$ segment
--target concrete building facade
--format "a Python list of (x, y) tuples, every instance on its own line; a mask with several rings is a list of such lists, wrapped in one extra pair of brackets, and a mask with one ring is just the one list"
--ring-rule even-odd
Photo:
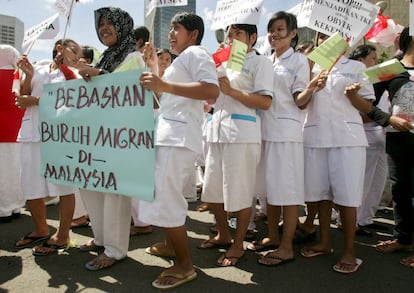
[(23, 39), (24, 35), (24, 24), (22, 21), (15, 17), (0, 14), (0, 44), (6, 44), (10, 45), (14, 47), (21, 52)]

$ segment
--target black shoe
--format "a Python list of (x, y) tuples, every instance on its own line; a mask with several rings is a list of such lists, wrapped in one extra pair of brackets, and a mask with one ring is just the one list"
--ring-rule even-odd
[(372, 232), (368, 230), (361, 227), (357, 227), (357, 228), (355, 232), (356, 235), (361, 236), (372, 236)]
[(369, 229), (383, 231), (387, 231), (388, 229), (385, 225), (377, 223), (370, 223), (372, 224), (364, 225), (360, 225), (358, 226), (365, 229)]
[(21, 217), (21, 213), (19, 212), (14, 213), (14, 211), (11, 216), (13, 219), (17, 219)]
[(6, 216), (4, 217), (0, 217), (0, 223), (8, 223), (12, 221), (13, 217), (11, 216)]

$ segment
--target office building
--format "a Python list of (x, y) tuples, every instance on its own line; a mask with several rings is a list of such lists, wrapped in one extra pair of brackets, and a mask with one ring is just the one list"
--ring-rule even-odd
[(15, 17), (0, 14), (0, 44), (6, 44), (10, 45), (14, 47), (21, 52), (24, 33), (24, 23)]

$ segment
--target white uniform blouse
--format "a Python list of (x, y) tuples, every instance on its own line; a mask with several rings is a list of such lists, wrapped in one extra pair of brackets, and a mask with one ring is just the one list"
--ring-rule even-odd
[[(362, 72), (365, 68), (365, 64), (342, 57), (328, 75), (328, 77), (325, 88), (314, 94), (308, 106), (307, 118), (304, 127), (304, 146), (321, 148), (332, 147), (367, 146), (367, 142), (360, 113), (351, 103), (344, 93), (345, 87), (356, 82), (360, 83), (362, 87), (358, 92), (363, 98), (370, 100), (375, 100), (373, 87), (363, 75)], [(316, 74), (321, 67), (315, 65), (313, 72)]]
[[(222, 93), (216, 101), (214, 113), (207, 125), (207, 141), (218, 143), (261, 143), (260, 117), (257, 114), (257, 110), (248, 107), (233, 98)], [(267, 95), (273, 97), (273, 74), (272, 65), (269, 59), (252, 51), (247, 54), (241, 73), (235, 72), (227, 69), (227, 75), (230, 81), (232, 87), (246, 92)]]
[(275, 61), (273, 55), (269, 57), (273, 61), (273, 85), (275, 97), (269, 110), (259, 112), (262, 119), (262, 138), (264, 141), (281, 142), (303, 142), (302, 132), (303, 122), (303, 111), (298, 108), (293, 97), (293, 93), (303, 91), (306, 87), (309, 81), (310, 71), (309, 64), (306, 57), (303, 54), (297, 53), (291, 48), (285, 52)]
[[(161, 146), (169, 146), (186, 147), (198, 153), (202, 153), (202, 126), (204, 115), (204, 101), (183, 97), (167, 93), (163, 93), (160, 100), (160, 107), (157, 113), (156, 138), (156, 145)], [(163, 79), (174, 82), (203, 82), (218, 85), (217, 75), (214, 62), (211, 56), (204, 47), (196, 46), (190, 46), (182, 52), (166, 70)]]

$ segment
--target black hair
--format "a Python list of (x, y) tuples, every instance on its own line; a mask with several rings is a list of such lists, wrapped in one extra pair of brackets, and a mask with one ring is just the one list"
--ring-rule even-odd
[(159, 49), (158, 49), (156, 53), (157, 53), (157, 56), (160, 56), (161, 54), (168, 53), (170, 56), (171, 57), (171, 61), (173, 61), (175, 59), (176, 55), (172, 53), (169, 49), (163, 48)]
[(150, 32), (149, 31), (147, 27), (143, 26), (138, 26), (140, 27), (136, 27), (133, 31), (135, 40), (137, 40), (142, 39), (144, 44), (149, 41)]
[(55, 42), (52, 53), (52, 58), (54, 59), (57, 55), (57, 46), (60, 45), (63, 47), (67, 47), (70, 43), (78, 44), (73, 40), (68, 38), (63, 38), (65, 39), (60, 39)]
[[(248, 34), (249, 37), (254, 34), (258, 35), (257, 34), (257, 27), (256, 25), (248, 24), (232, 24), (230, 28), (237, 29), (244, 31)], [(256, 43), (257, 39), (256, 37), (256, 41), (253, 43), (253, 47)]]
[(349, 59), (355, 60), (359, 60), (359, 58), (366, 58), (371, 52), (376, 51), (376, 48), (374, 46), (367, 44), (363, 45), (361, 45), (355, 48), (351, 53), (349, 57)]
[(204, 23), (201, 17), (193, 13), (183, 12), (177, 12), (171, 20), (171, 24), (175, 23), (183, 25), (185, 29), (191, 32), (196, 30), (198, 31), (198, 35), (196, 41), (196, 45), (200, 45), (204, 34)]
[[(267, 31), (270, 32), (272, 26), (275, 21), (280, 20), (285, 20), (287, 27), (287, 29), (288, 33), (292, 32), (292, 31), (297, 29), (297, 20), (295, 15), (293, 14), (282, 11), (280, 11), (273, 14), (270, 19), (267, 26)], [(292, 40), (291, 43), (291, 48), (295, 48), (298, 42), (299, 38), (297, 34), (296, 35)]]
[(92, 47), (88, 46), (84, 45), (86, 46), (82, 46), (82, 56), (86, 59), (90, 60), (90, 63), (93, 62), (94, 58), (94, 49)]
[(410, 36), (409, 29), (409, 27), (405, 27), (401, 33), (400, 35), (399, 44), (400, 49), (404, 55), (407, 51), (412, 45), (412, 36)]
[(302, 41), (296, 46), (295, 51), (303, 53), (306, 51), (308, 51), (309, 52), (313, 50), (314, 46), (314, 42), (312, 41)]

